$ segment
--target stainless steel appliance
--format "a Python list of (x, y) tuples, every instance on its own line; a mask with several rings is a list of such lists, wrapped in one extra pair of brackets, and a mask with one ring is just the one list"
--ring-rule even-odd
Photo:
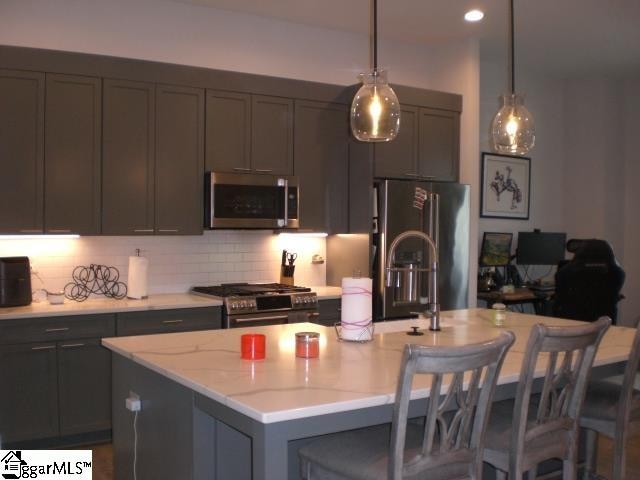
[[(386, 265), (391, 242), (404, 232), (411, 230), (425, 233), (433, 239), (438, 251), (438, 276), (437, 283), (438, 301), (442, 310), (466, 308), (468, 304), (468, 292), (470, 197), (470, 186), (451, 183), (378, 179), (375, 183), (376, 199), (373, 240), (374, 250), (374, 319), (379, 320), (414, 316), (426, 309), (435, 290), (430, 291), (428, 278), (433, 261), (428, 243), (416, 236), (408, 237), (397, 244), (394, 265)], [(385, 284), (387, 267), (397, 270), (389, 288)]]
[(219, 173), (207, 172), (205, 183), (205, 225), (209, 228), (258, 229), (299, 228), (299, 183), (296, 177), (284, 176)]
[(217, 298), (223, 301), (222, 322), (223, 328), (231, 328), (305, 322), (311, 321), (319, 315), (317, 305), (317, 295), (308, 288), (275, 283), (265, 284), (233, 283), (214, 286), (197, 286), (192, 288), (192, 293)]
[(0, 307), (6, 307), (23, 306), (31, 304), (32, 300), (30, 264), (28, 257), (2, 257), (0, 260)]

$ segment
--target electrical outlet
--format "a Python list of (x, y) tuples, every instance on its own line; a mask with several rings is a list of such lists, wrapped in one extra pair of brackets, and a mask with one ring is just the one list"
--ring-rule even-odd
[(128, 410), (133, 412), (137, 412), (141, 410), (141, 401), (139, 395), (134, 392), (130, 391), (128, 396), (125, 400), (125, 406)]

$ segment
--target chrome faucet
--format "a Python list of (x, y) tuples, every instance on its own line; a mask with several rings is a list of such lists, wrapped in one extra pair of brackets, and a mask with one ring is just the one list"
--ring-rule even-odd
[(408, 230), (398, 235), (392, 242), (390, 246), (387, 258), (386, 277), (386, 286), (391, 287), (393, 283), (393, 272), (399, 272), (411, 270), (406, 267), (394, 267), (396, 250), (399, 243), (408, 238), (413, 237), (421, 238), (429, 245), (431, 252), (431, 264), (429, 268), (423, 268), (413, 269), (414, 272), (429, 272), (429, 301), (427, 308), (424, 314), (430, 318), (430, 330), (435, 331), (440, 331), (440, 307), (438, 299), (438, 249), (432, 238), (427, 234), (421, 231), (415, 230)]

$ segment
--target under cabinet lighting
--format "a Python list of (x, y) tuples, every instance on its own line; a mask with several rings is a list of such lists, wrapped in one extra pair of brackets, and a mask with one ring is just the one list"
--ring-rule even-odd
[(465, 13), (464, 18), (467, 22), (477, 22), (483, 19), (484, 17), (484, 13), (480, 10), (477, 9), (473, 9)]
[(304, 237), (327, 237), (328, 235), (327, 233), (321, 232), (308, 232), (306, 233), (302, 232), (300, 233), (279, 233), (280, 238), (281, 237), (299, 237), (297, 238)]
[(76, 239), (81, 236), (77, 234), (61, 234), (59, 235), (0, 235), (0, 240), (11, 240), (36, 239), (41, 240), (64, 239)]

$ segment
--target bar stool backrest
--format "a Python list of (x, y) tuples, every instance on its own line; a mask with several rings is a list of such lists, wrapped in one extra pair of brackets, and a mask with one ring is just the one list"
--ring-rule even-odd
[[(551, 458), (558, 447), (558, 442), (567, 442), (567, 433), (571, 442), (577, 439), (580, 410), (583, 402), (589, 375), (598, 346), (611, 321), (609, 317), (602, 317), (593, 323), (567, 327), (554, 327), (541, 324), (534, 325), (527, 346), (515, 400), (510, 447), (510, 476), (515, 472), (522, 471), (520, 463), (526, 455), (530, 457)], [(536, 368), (541, 361), (546, 363), (542, 389), (536, 406), (532, 399), (532, 390)], [(523, 451), (525, 442), (529, 443), (542, 436), (552, 439), (541, 446), (543, 452)], [(535, 422), (530, 422), (529, 408), (536, 408)], [(554, 432), (563, 435), (553, 439)]]
[[(389, 465), (389, 478), (396, 480), (430, 469), (438, 478), (451, 478), (451, 471), (467, 468), (469, 478), (481, 478), (483, 441), (496, 382), (506, 353), (515, 340), (513, 332), (503, 332), (497, 339), (483, 343), (456, 347), (428, 347), (410, 344), (405, 346), (397, 387), (392, 426)], [(431, 374), (432, 378), (425, 421), (425, 428), (421, 451), (412, 459), (405, 463), (404, 454), (409, 401), (414, 374)], [(431, 469), (437, 466), (437, 473)]]

